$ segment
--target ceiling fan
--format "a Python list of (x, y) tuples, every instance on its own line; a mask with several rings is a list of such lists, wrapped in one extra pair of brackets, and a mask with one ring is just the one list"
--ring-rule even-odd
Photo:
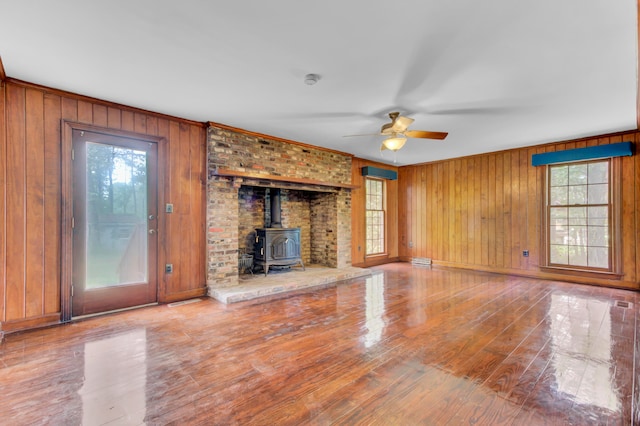
[[(382, 126), (379, 134), (387, 137), (382, 143), (380, 150), (382, 151), (386, 150), (397, 151), (403, 147), (406, 142), (407, 138), (416, 138), (444, 140), (449, 133), (443, 132), (439, 132), (419, 130), (408, 130), (408, 127), (415, 121), (412, 118), (401, 116), (399, 112), (392, 112), (388, 114), (392, 121)], [(362, 136), (370, 136), (368, 135), (348, 135), (345, 137)]]

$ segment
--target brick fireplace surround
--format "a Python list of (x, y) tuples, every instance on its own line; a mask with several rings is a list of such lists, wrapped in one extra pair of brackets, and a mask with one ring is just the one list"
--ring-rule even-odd
[(269, 226), (268, 202), (269, 188), (280, 188), (282, 196), (282, 227), (301, 227), (301, 254), (305, 264), (317, 264), (332, 268), (351, 267), (351, 190), (347, 187), (351, 180), (351, 156), (259, 135), (255, 135), (215, 123), (209, 123), (207, 134), (208, 174), (207, 191), (207, 283), (210, 295), (217, 291), (239, 285), (238, 253), (251, 252), (254, 229)]

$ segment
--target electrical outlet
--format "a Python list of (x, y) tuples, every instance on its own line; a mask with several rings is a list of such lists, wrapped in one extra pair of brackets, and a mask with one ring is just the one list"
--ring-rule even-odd
[(165, 212), (168, 213), (173, 213), (173, 204), (167, 203), (166, 205)]
[(173, 271), (173, 265), (168, 263), (168, 264), (165, 265), (165, 273), (172, 273)]
[(529, 257), (529, 250), (523, 250), (523, 257)]
[(413, 243), (411, 240), (409, 243), (409, 248), (413, 248)]

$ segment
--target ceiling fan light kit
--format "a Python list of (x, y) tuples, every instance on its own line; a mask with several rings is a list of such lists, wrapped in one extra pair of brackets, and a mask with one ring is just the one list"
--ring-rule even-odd
[(387, 149), (395, 152), (402, 148), (405, 145), (407, 138), (403, 137), (394, 136), (383, 141), (381, 147), (381, 151)]

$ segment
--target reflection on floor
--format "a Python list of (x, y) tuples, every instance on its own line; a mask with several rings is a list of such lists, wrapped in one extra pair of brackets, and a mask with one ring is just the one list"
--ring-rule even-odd
[(310, 291), (329, 286), (335, 286), (337, 282), (372, 275), (369, 269), (351, 267), (339, 268), (331, 268), (313, 264), (305, 266), (305, 271), (298, 267), (292, 268), (283, 268), (271, 267), (269, 272), (266, 276), (261, 272), (240, 275), (239, 284), (233, 287), (218, 289), (210, 292), (210, 296), (224, 303), (231, 303), (259, 298), (273, 298)]
[[(96, 424), (96, 419), (100, 419), (100, 424), (119, 422), (126, 418), (128, 424), (144, 424), (146, 401), (147, 373), (146, 369), (147, 361), (146, 357), (147, 345), (146, 330), (141, 328), (100, 340), (86, 343), (84, 347), (84, 376), (83, 385), (76, 391), (82, 399), (82, 425)], [(126, 375), (122, 375), (122, 365), (128, 365)], [(112, 390), (105, 392), (106, 388)]]
[(210, 425), (425, 425), (640, 425), (640, 328), (639, 292), (482, 273), (416, 267), (405, 263), (370, 268), (373, 274), (316, 290), (227, 304), (208, 298), (190, 304), (154, 306), (102, 316), (51, 328), (7, 335), (0, 345), (0, 424), (105, 425)]

